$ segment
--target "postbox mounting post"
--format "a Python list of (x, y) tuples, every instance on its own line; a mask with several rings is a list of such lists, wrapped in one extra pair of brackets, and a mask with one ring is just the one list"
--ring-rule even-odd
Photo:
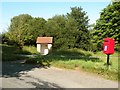
[(107, 65), (110, 65), (109, 60), (109, 55), (111, 54), (107, 54)]

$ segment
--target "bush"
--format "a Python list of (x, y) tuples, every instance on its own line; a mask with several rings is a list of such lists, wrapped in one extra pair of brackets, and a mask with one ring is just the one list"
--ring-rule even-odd
[(116, 44), (115, 46), (115, 50), (120, 52), (120, 44)]
[(35, 46), (23, 46), (22, 50), (25, 51), (26, 51), (32, 54), (38, 54), (37, 49)]

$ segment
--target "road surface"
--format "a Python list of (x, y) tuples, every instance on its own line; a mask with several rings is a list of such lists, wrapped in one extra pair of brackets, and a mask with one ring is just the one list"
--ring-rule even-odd
[(0, 79), (2, 79), (2, 88), (118, 88), (118, 82), (116, 81), (107, 80), (96, 75), (91, 74), (79, 71), (72, 70), (68, 70), (56, 68), (54, 67), (46, 68), (42, 68), (36, 65), (22, 64), (24, 63), (18, 62), (12, 61), (14, 62), (3, 62), (2, 68), (3, 72), (2, 72), (3, 74), (1, 78)]

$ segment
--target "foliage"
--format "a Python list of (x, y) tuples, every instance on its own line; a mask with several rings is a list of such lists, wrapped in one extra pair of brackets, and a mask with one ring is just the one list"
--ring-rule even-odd
[(8, 36), (7, 38), (6, 33), (3, 33), (0, 35), (2, 38), (3, 45), (5, 42), (7, 44), (9, 41)]
[(26, 51), (30, 53), (31, 54), (38, 54), (37, 49), (35, 46), (24, 46), (22, 49), (22, 51)]
[(93, 33), (94, 36), (93, 43), (96, 43), (98, 48), (99, 48), (100, 51), (101, 49), (101, 47), (103, 42), (103, 38), (109, 37), (110, 38), (114, 38), (116, 42), (116, 45), (119, 46), (120, 44), (120, 37), (119, 39), (120, 35), (120, 16), (119, 18), (120, 12), (120, 2), (113, 2), (113, 3), (108, 5), (107, 7), (103, 9), (100, 15), (100, 17), (96, 22), (96, 24), (94, 28), (95, 31)]
[(85, 11), (82, 11), (84, 10), (80, 7), (75, 7), (70, 9), (73, 10), (71, 12), (67, 14), (67, 16), (69, 20), (73, 19), (75, 24), (76, 24), (75, 27), (76, 31), (75, 29), (73, 32), (75, 31), (75, 36), (73, 33), (75, 40), (76, 38), (74, 47), (78, 48), (82, 48), (86, 50), (90, 50), (90, 46), (89, 48), (90, 44), (90, 32), (88, 30), (89, 25), (88, 27), (88, 20), (89, 22), (88, 16), (87, 16)]
[(43, 36), (53, 36), (54, 38), (54, 43), (53, 47), (56, 49), (58, 49), (58, 46), (60, 50), (61, 49), (78, 48), (82, 48), (86, 50), (90, 50), (90, 48), (88, 44), (90, 44), (90, 34), (88, 30), (88, 17), (84, 11), (82, 11), (82, 8), (77, 7), (73, 7), (72, 9), (71, 7), (71, 12), (66, 15), (67, 16), (63, 15), (57, 15), (52, 18), (47, 21), (45, 30)]
[[(46, 26), (43, 36), (50, 36), (54, 37), (54, 41), (53, 45), (54, 44), (53, 46), (56, 50), (59, 46), (59, 48), (63, 47), (64, 49), (66, 42), (67, 44), (66, 36), (64, 35), (68, 32), (65, 32), (65, 28), (66, 18), (64, 16), (60, 15), (57, 15), (52, 18), (50, 20), (49, 18), (46, 24)], [(67, 45), (66, 46), (67, 48)]]
[(27, 26), (28, 28), (28, 24), (31, 18), (32, 20), (32, 18), (30, 15), (26, 14), (21, 14), (23, 15), (15, 16), (11, 19), (11, 25), (10, 23), (9, 31), (7, 35), (8, 35), (9, 39), (13, 41), (13, 44), (17, 44), (20, 48), (22, 48), (24, 44), (24, 36), (23, 32), (24, 34), (26, 30), (28, 30)]
[(31, 16), (27, 14), (21, 14), (21, 15), (13, 17), (11, 20), (11, 24), (9, 28), (9, 32), (7, 34), (8, 36), (7, 37), (14, 42), (12, 43), (15, 44), (16, 44), (20, 47), (22, 47), (27, 44), (28, 45), (32, 44), (33, 45), (35, 44), (36, 40), (36, 39), (40, 34), (40, 30), (43, 29), (45, 21), (43, 18), (34, 18)]
[(35, 45), (36, 44), (36, 40), (38, 36), (42, 36), (43, 31), (44, 31), (46, 20), (42, 18), (37, 17), (39, 18), (33, 18), (29, 23), (28, 30), (25, 31), (27, 32), (23, 32), (27, 34), (24, 35), (25, 39), (24, 38), (25, 45)]
[(36, 38), (39, 36), (49, 36), (54, 37), (54, 43), (53, 48), (56, 49), (61, 49), (78, 48), (82, 48), (86, 50), (90, 50), (90, 34), (88, 30), (88, 16), (87, 16), (85, 11), (80, 7), (73, 7), (72, 9), (71, 7), (71, 12), (66, 15), (55, 15), (54, 17), (50, 18), (46, 21), (45, 19), (41, 18), (34, 18), (31, 16), (27, 14), (21, 14), (18, 16), (16, 16), (11, 19), (11, 23), (9, 29), (9, 30), (6, 34), (7, 37), (11, 43), (10, 42), (7, 44), (14, 44), (20, 47), (21, 48), (23, 48), (24, 45), (35, 45), (36, 43)]

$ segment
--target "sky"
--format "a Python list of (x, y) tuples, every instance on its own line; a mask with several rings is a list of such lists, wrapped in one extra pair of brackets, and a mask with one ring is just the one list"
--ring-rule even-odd
[(0, 19), (0, 33), (3, 32), (7, 31), (7, 28), (10, 24), (10, 20), (15, 16), (17, 16), (21, 14), (28, 14), (32, 16), (33, 17), (41, 17), (47, 20), (49, 18), (51, 18), (56, 15), (64, 15), (62, 14), (66, 15), (66, 14), (71, 12), (71, 7), (82, 7), (83, 9), (83, 11), (87, 12), (87, 15), (89, 18), (90, 19), (89, 24), (91, 24), (95, 23), (98, 18), (99, 20), (99, 17), (101, 10), (105, 8), (109, 3), (110, 5), (110, 1), (106, 0), (106, 2), (93, 2), (95, 1), (89, 2), (68, 2), (70, 1), (64, 2), (66, 1), (62, 2), (46, 2), (48, 1), (44, 2), (7, 2), (9, 1), (4, 2), (0, 2), (0, 14), (1, 12)]

